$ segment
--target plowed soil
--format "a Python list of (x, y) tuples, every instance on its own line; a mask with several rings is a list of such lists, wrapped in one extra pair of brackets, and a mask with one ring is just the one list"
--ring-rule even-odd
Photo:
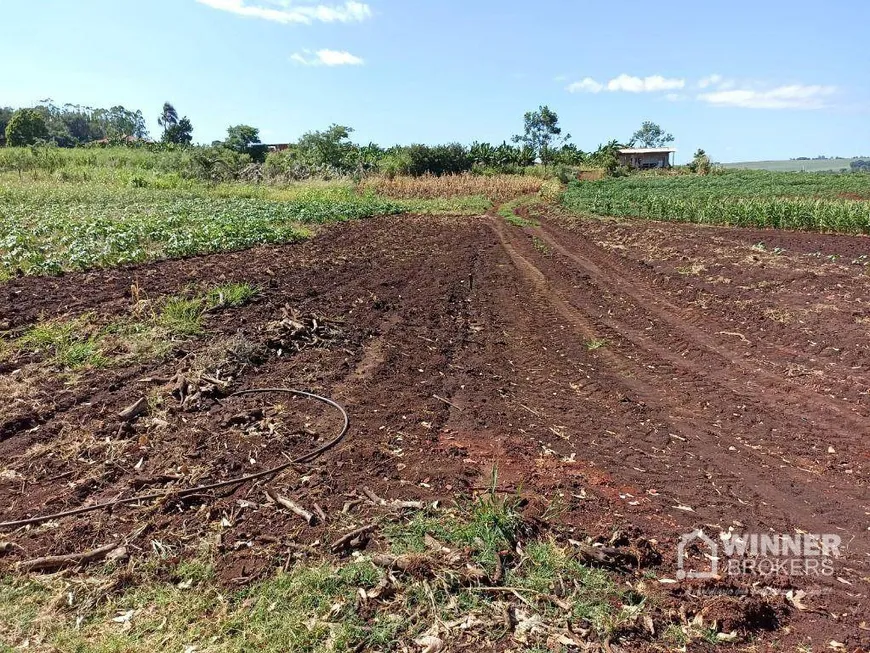
[[(254, 304), (208, 316), (206, 339), (178, 342), (169, 360), (26, 384), (15, 363), (0, 367), (0, 384), (19, 389), (0, 398), (0, 520), (17, 519), (171, 486), (179, 488), (266, 469), (331, 437), (340, 423), (332, 412), (306, 400), (207, 397), (183, 409), (171, 395), (171, 378), (189, 368), (208, 344), (235, 334), (261, 344), (267, 323), (280, 318), (282, 306), (341, 320), (342, 335), (323, 347), (268, 357), (235, 373), (231, 389), (284, 386), (318, 391), (344, 404), (354, 422), (347, 442), (319, 459), (303, 477), (294, 472), (274, 481), (299, 501), (334, 515), (363, 484), (387, 499), (445, 498), (488, 485), (496, 469), (499, 489), (535, 497), (550, 508), (542, 517), (583, 534), (600, 535), (630, 529), (645, 534), (664, 558), (657, 576), (674, 579), (677, 539), (698, 527), (717, 538), (721, 532), (838, 534), (844, 542), (832, 576), (737, 577), (728, 586), (774, 592), (803, 588), (806, 611), (788, 605), (787, 627), (761, 636), (761, 642), (810, 642), (821, 651), (832, 639), (852, 650), (870, 650), (870, 566), (868, 470), (870, 466), (870, 308), (866, 238), (644, 223), (543, 220), (539, 227), (517, 228), (492, 215), (473, 218), (392, 217), (334, 226), (307, 243), (45, 279), (22, 278), (0, 285), (0, 317), (14, 333), (43, 318), (92, 312), (104, 317), (129, 312), (132, 285), (149, 298), (179, 292), (192, 281), (229, 280), (254, 282), (264, 290)], [(280, 534), (310, 542), (324, 533), (281, 511), (260, 509), (263, 487), (246, 485), (212, 495), (98, 512), (6, 535), (18, 545), (2, 562), (87, 549), (148, 524), (143, 546), (183, 546), (208, 534), (225, 518), (219, 573), (229, 582), (247, 582), (280, 566), (283, 554), (268, 546)], [(164, 409), (123, 428), (117, 413), (141, 396), (162, 397)], [(674, 584), (674, 593), (704, 592), (700, 586)], [(267, 405), (267, 416), (244, 412)]]

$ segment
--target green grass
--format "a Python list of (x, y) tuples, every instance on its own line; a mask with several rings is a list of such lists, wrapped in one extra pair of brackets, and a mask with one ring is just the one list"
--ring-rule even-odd
[(87, 367), (102, 367), (109, 362), (100, 349), (99, 337), (91, 325), (91, 315), (87, 314), (71, 320), (52, 320), (39, 323), (23, 334), (15, 344), (20, 349), (45, 355), (51, 363), (67, 370), (76, 370)]
[(202, 316), (206, 309), (206, 303), (203, 298), (171, 297), (163, 305), (157, 320), (157, 324), (165, 328), (171, 334), (182, 336), (191, 336), (200, 334), (202, 330)]
[(524, 218), (517, 213), (517, 209), (524, 206), (530, 213), (536, 207), (542, 203), (542, 198), (537, 195), (528, 195), (506, 202), (499, 207), (497, 214), (503, 218), (511, 225), (522, 228), (539, 226), (539, 222), (533, 218), (528, 219)]
[[(52, 581), (7, 577), (0, 582), (0, 635), (9, 647), (19, 642), (25, 632), (31, 637), (37, 634), (57, 649), (102, 652), (182, 650), (187, 646), (197, 646), (199, 650), (232, 651), (346, 651), (350, 645), (382, 646), (390, 644), (401, 625), (401, 621), (386, 614), (371, 625), (356, 614), (354, 601), (357, 588), (372, 588), (381, 574), (370, 562), (347, 563), (337, 568), (324, 564), (298, 567), (240, 591), (228, 591), (216, 585), (213, 578), (208, 575), (186, 573), (183, 564), (171, 573), (174, 582), (161, 581), (155, 574), (141, 578), (141, 584), (113, 596), (90, 611), (77, 628), (75, 611), (53, 610), (58, 589)], [(113, 619), (131, 612), (128, 628)], [(86, 598), (73, 589), (73, 601)], [(53, 611), (50, 621), (44, 618)]]
[[(517, 539), (523, 539), (523, 557), (512, 561), (503, 580), (513, 591), (499, 594), (459, 581), (457, 574), (465, 563), (426, 575), (394, 573), (393, 594), (360, 603), (359, 592), (375, 588), (388, 572), (372, 563), (367, 555), (334, 562), (303, 562), (238, 591), (217, 584), (210, 551), (201, 547), (192, 559), (179, 561), (154, 554), (122, 570), (107, 567), (89, 579), (8, 575), (0, 580), (0, 639), (12, 648), (27, 639), (53, 649), (103, 652), (177, 650), (190, 646), (209, 651), (296, 651), (301, 652), (363, 650), (399, 651), (435, 624), (469, 616), (498, 614), (497, 602), (514, 601), (514, 591), (524, 598), (519, 608), (555, 624), (586, 618), (600, 638), (614, 638), (645, 609), (645, 603), (605, 571), (584, 566), (569, 550), (548, 539), (525, 536), (515, 500), (486, 497), (451, 510), (428, 510), (390, 523), (384, 532), (395, 553), (428, 551), (425, 539), (428, 534), (455, 551), (467, 552), (473, 562), (494, 571), (497, 553), (515, 550)], [(497, 617), (473, 635), (484, 649), (510, 639), (510, 633)], [(547, 634), (531, 635), (526, 647), (545, 646)], [(123, 572), (124, 584), (114, 586), (111, 581)], [(129, 614), (127, 624), (114, 620)]]
[(242, 306), (255, 298), (259, 291), (255, 286), (245, 283), (230, 282), (207, 288), (198, 293), (169, 296), (155, 301), (141, 314), (123, 316), (99, 325), (99, 318), (91, 312), (71, 319), (55, 319), (38, 322), (17, 339), (10, 342), (1, 340), (4, 346), (3, 356), (7, 358), (16, 351), (30, 352), (41, 356), (51, 364), (68, 371), (109, 366), (124, 362), (159, 357), (170, 351), (172, 337), (189, 337), (201, 335), (204, 331), (203, 320), (208, 311)]
[(255, 286), (245, 283), (232, 283), (222, 284), (209, 289), (205, 297), (205, 301), (209, 308), (222, 307), (236, 307), (244, 305), (253, 300), (259, 293), (259, 289)]
[(548, 256), (552, 253), (550, 248), (546, 242), (542, 239), (536, 236), (533, 236), (532, 239), (533, 246), (537, 251), (546, 256)]
[(408, 523), (389, 527), (386, 532), (395, 552), (399, 553), (427, 551), (425, 536), (429, 534), (446, 544), (459, 547), (470, 547), (476, 560), (489, 571), (494, 571), (498, 551), (511, 547), (521, 521), (511, 503), (494, 500), (478, 500), (453, 513), (418, 512)]
[(594, 351), (605, 346), (608, 342), (604, 339), (591, 339), (586, 341), (586, 346), (588, 351)]
[(646, 174), (588, 182), (573, 182), (563, 196), (563, 204), (574, 213), (613, 216), (624, 216), (664, 220), (751, 227), (763, 227), (851, 233), (870, 233), (870, 201), (846, 199), (846, 196), (870, 197), (870, 176), (858, 174), (836, 175), (742, 171), (723, 172), (707, 176)]

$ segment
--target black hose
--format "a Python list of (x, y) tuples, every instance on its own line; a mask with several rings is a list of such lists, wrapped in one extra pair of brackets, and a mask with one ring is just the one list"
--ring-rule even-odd
[(270, 393), (283, 393), (310, 398), (327, 404), (337, 409), (343, 415), (344, 423), (338, 435), (323, 445), (312, 451), (280, 465), (257, 473), (177, 491), (167, 490), (155, 493), (120, 499), (53, 514), (40, 516), (28, 519), (0, 523), (0, 530), (10, 529), (109, 508), (116, 506), (162, 498), (172, 494), (179, 497), (183, 497), (227, 486), (258, 479), (276, 474), (293, 465), (310, 462), (337, 445), (345, 438), (350, 426), (350, 420), (346, 411), (341, 405), (329, 398), (305, 391), (285, 388), (260, 388), (240, 391), (232, 394), (227, 398), (246, 395)]

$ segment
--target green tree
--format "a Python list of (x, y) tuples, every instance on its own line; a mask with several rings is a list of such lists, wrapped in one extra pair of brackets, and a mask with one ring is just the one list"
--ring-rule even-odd
[(524, 133), (513, 137), (513, 142), (523, 144), (533, 150), (542, 163), (547, 164), (552, 160), (554, 151), (570, 139), (570, 134), (562, 135), (562, 130), (558, 123), (559, 119), (556, 113), (544, 105), (536, 111), (524, 113)]
[(299, 140), (297, 144), (297, 149), (301, 158), (306, 164), (317, 167), (328, 166), (340, 171), (352, 170), (356, 166), (358, 148), (350, 139), (350, 134), (354, 131), (352, 128), (332, 123), (326, 130), (306, 132)]
[(630, 143), (631, 146), (640, 145), (647, 148), (665, 147), (669, 143), (674, 142), (674, 136), (664, 131), (661, 126), (651, 121), (644, 121), (641, 126), (632, 136)]
[(261, 162), (265, 159), (266, 148), (261, 142), (258, 129), (248, 125), (240, 124), (241, 125), (232, 126), (227, 129), (227, 137), (223, 143), (223, 146), (238, 153), (249, 154), (254, 161)]
[(131, 111), (120, 105), (106, 109), (96, 109), (93, 114), (93, 118), (106, 138), (113, 140), (119, 140), (129, 137), (141, 139), (147, 138), (148, 134), (144, 117), (141, 111)]
[(189, 145), (192, 141), (193, 126), (189, 118), (185, 116), (180, 119), (175, 123), (164, 129), (164, 133), (161, 140), (165, 143), (172, 143), (182, 145)]
[(5, 131), (8, 123), (13, 115), (14, 111), (11, 107), (0, 107), (0, 146), (5, 145), (6, 141)]
[(5, 128), (5, 134), (7, 145), (14, 146), (24, 146), (33, 144), (41, 140), (46, 140), (50, 137), (45, 118), (42, 112), (33, 108), (24, 108), (14, 112)]
[(179, 121), (178, 115), (176, 110), (172, 104), (166, 101), (163, 105), (162, 111), (157, 120), (158, 124), (164, 129), (164, 142), (166, 142), (166, 132), (172, 127), (178, 125)]

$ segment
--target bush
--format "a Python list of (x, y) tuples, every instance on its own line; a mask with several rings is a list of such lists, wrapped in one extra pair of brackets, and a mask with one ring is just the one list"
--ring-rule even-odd
[(213, 183), (232, 180), (238, 178), (242, 171), (252, 164), (251, 155), (220, 146), (192, 149), (184, 172), (184, 176)]
[(294, 147), (280, 152), (271, 152), (267, 154), (262, 170), (264, 178), (268, 180), (286, 183), (297, 181), (306, 180), (314, 176), (316, 170), (307, 163), (301, 159), (298, 151)]
[(710, 159), (703, 149), (698, 149), (694, 155), (693, 161), (688, 164), (687, 166), (690, 171), (697, 174), (704, 175), (710, 174), (712, 167)]
[(380, 160), (377, 167), (379, 172), (390, 179), (403, 175), (409, 175), (411, 167), (411, 159), (407, 151), (403, 149), (397, 148), (392, 151), (385, 154)]
[(296, 146), (299, 158), (312, 169), (324, 172), (329, 175), (339, 175), (351, 173), (356, 170), (359, 158), (358, 154), (359, 148), (349, 139), (353, 129), (341, 125), (333, 124), (325, 130), (305, 133), (299, 140)]
[(15, 111), (5, 128), (6, 143), (10, 146), (27, 146), (49, 138), (49, 133), (45, 119), (39, 110), (26, 108)]
[(421, 176), (427, 174), (438, 176), (452, 174), (459, 174), (471, 171), (473, 163), (472, 158), (467, 148), (459, 143), (431, 146), (416, 144), (407, 148), (406, 153), (408, 161), (408, 168), (407, 173), (413, 176)]

